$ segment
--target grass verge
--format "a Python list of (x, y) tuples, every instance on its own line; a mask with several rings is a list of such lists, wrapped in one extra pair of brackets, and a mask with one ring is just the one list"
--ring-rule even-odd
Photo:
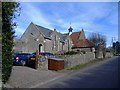
[(102, 61), (107, 59), (109, 58), (98, 58), (100, 59), (96, 59), (88, 62), (84, 64), (80, 64), (75, 66), (71, 68), (66, 69), (68, 70), (78, 70), (92, 64), (94, 64), (100, 61)]

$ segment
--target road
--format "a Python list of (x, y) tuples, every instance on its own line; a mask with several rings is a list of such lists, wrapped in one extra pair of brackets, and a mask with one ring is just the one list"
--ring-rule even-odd
[(102, 61), (96, 64), (85, 68), (81, 70), (75, 71), (73, 72), (75, 73), (72, 73), (66, 76), (61, 78), (58, 80), (53, 81), (49, 83), (45, 84), (41, 86), (37, 86), (36, 88), (118, 88), (118, 60), (120, 60), (120, 57), (116, 57), (116, 58), (108, 60)]

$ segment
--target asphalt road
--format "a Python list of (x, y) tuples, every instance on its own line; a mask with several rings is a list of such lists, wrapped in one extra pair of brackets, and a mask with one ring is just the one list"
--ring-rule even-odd
[(102, 61), (96, 64), (89, 67), (85, 68), (81, 70), (75, 71), (75, 72), (70, 74), (67, 76), (60, 78), (62, 79), (56, 80), (54, 81), (41, 86), (35, 87), (38, 88), (118, 88), (119, 84), (118, 86), (118, 62), (120, 59), (120, 57), (116, 57), (116, 58), (108, 60)]

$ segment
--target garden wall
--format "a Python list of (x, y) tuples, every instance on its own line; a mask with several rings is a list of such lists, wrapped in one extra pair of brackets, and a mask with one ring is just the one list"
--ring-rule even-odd
[[(86, 63), (92, 60), (95, 60), (95, 53), (91, 52), (89, 52), (85, 54), (81, 54), (67, 55), (63, 55), (59, 58), (63, 58), (64, 60), (64, 67), (67, 68), (73, 67), (73, 66)], [(41, 70), (48, 70), (48, 59), (47, 58), (44, 60), (39, 62), (38, 69)], [(110, 53), (106, 53), (106, 58), (114, 56)]]
[(95, 59), (95, 54), (91, 52), (84, 54), (78, 54), (69, 56), (65, 56), (64, 58), (65, 62), (65, 68), (72, 67), (79, 64), (83, 64)]

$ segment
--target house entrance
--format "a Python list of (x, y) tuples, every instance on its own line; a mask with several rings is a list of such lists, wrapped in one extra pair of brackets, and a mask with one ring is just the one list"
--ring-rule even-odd
[(42, 46), (44, 45), (40, 44), (39, 45), (39, 52), (43, 51), (42, 50)]

